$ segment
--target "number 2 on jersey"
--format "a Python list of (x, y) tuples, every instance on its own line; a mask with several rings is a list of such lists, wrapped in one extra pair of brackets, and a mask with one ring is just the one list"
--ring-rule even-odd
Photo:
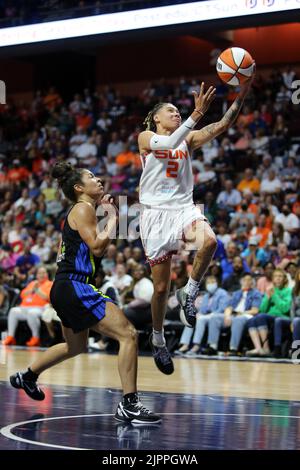
[(170, 178), (176, 178), (178, 175), (178, 169), (179, 165), (177, 161), (169, 161), (168, 164), (166, 171), (166, 176)]

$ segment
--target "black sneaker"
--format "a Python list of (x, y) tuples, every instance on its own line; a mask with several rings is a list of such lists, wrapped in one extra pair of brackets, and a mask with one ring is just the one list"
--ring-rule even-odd
[(41, 401), (44, 400), (45, 396), (44, 392), (41, 390), (35, 381), (28, 381), (23, 379), (23, 373), (21, 372), (17, 372), (17, 373), (11, 376), (10, 377), (10, 382), (13, 387), (17, 389), (23, 389), (27, 395), (31, 398), (35, 400)]
[(151, 347), (152, 351), (152, 354), (156, 365), (161, 372), (167, 375), (171, 375), (174, 371), (174, 367), (171, 355), (166, 346), (158, 347), (153, 344), (153, 334), (151, 334), (149, 339), (149, 343)]
[(118, 405), (115, 415), (115, 419), (122, 422), (129, 423), (136, 425), (142, 424), (155, 425), (161, 423), (161, 417), (155, 414), (142, 405), (142, 403), (138, 400), (134, 402), (123, 403), (125, 401), (121, 401)]
[(194, 298), (193, 298), (184, 291), (184, 287), (176, 291), (176, 296), (179, 303), (181, 307), (180, 314), (180, 319), (185, 326), (189, 327), (194, 328), (194, 327), (196, 323), (196, 316), (197, 310), (194, 304)]

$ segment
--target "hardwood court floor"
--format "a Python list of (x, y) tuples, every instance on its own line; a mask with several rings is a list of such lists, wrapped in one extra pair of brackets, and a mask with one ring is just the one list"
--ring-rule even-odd
[(175, 358), (175, 373), (171, 376), (163, 376), (155, 367), (151, 357), (139, 357), (139, 386), (144, 404), (162, 415), (163, 421), (160, 428), (154, 430), (146, 426), (136, 429), (129, 425), (119, 424), (112, 418), (121, 395), (116, 356), (96, 353), (81, 355), (44, 373), (40, 379), (46, 394), (45, 402), (33, 402), (23, 392), (10, 388), (6, 378), (17, 370), (24, 369), (41, 352), (2, 347), (0, 351), (0, 449), (135, 449), (300, 449), (300, 365), (288, 364)]

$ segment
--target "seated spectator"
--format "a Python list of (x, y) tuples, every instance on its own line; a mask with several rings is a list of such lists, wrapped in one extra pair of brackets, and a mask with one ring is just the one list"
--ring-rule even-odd
[(251, 271), (254, 272), (256, 271), (258, 267), (265, 265), (268, 260), (269, 257), (267, 253), (263, 248), (259, 248), (258, 245), (258, 241), (256, 237), (254, 236), (249, 237), (248, 246), (241, 254), (241, 256), (246, 259), (248, 265)]
[(222, 207), (226, 208), (227, 211), (234, 211), (236, 207), (240, 204), (241, 200), (241, 195), (239, 191), (235, 189), (234, 189), (232, 180), (226, 180), (225, 183), (225, 190), (221, 191), (217, 198), (217, 204)]
[(253, 171), (251, 168), (247, 168), (244, 173), (244, 177), (239, 183), (236, 189), (242, 193), (245, 191), (250, 191), (255, 194), (259, 193), (260, 187), (260, 183), (258, 179), (254, 177)]
[(288, 281), (286, 273), (281, 269), (275, 269), (272, 278), (274, 287), (267, 291), (262, 300), (260, 307), (260, 313), (256, 315), (248, 321), (247, 327), (252, 341), (254, 345), (254, 349), (246, 352), (247, 356), (266, 356), (270, 355), (270, 352), (268, 336), (270, 329), (273, 327), (276, 317), (289, 318), (289, 314), (292, 302), (292, 292), (288, 285)]
[[(247, 264), (246, 260), (242, 259), (241, 256), (235, 256), (232, 263), (232, 273), (227, 277), (225, 279), (222, 284), (222, 286), (226, 291), (231, 292), (232, 292), (239, 289), (240, 287), (240, 282), (243, 275), (249, 272), (250, 272), (249, 266)], [(222, 262), (221, 265), (222, 267)]]
[(280, 178), (282, 183), (282, 187), (284, 191), (288, 190), (292, 191), (296, 191), (300, 178), (300, 169), (295, 165), (295, 161), (294, 158), (288, 158), (287, 162), (287, 166), (280, 172)]
[(250, 233), (251, 236), (255, 236), (257, 238), (258, 242), (260, 248), (264, 248), (267, 244), (270, 231), (270, 229), (267, 225), (267, 218), (265, 214), (261, 214), (260, 216), (259, 214), (257, 221), (257, 225), (253, 227)]
[(268, 177), (262, 180), (260, 189), (261, 193), (274, 194), (280, 193), (282, 190), (282, 184), (280, 180), (276, 175), (276, 172), (272, 169), (268, 172)]
[(36, 280), (31, 281), (21, 292), (20, 295), (22, 300), (20, 305), (11, 309), (8, 315), (8, 335), (3, 344), (6, 345), (15, 345), (16, 343), (15, 334), (19, 321), (26, 321), (31, 331), (32, 335), (29, 341), (25, 342), (27, 346), (40, 346), (40, 319), (44, 309), (50, 302), (49, 296), (52, 284), (48, 277), (48, 273), (44, 267), (40, 267), (37, 272)]
[(17, 260), (15, 270), (14, 268), (14, 273), (18, 287), (20, 286), (21, 288), (25, 286), (27, 279), (35, 273), (36, 265), (40, 264), (40, 258), (36, 255), (31, 252), (30, 244), (27, 242), (24, 249), (24, 254), (20, 256)]
[(288, 264), (292, 261), (297, 260), (296, 255), (291, 252), (288, 251), (288, 248), (285, 243), (279, 243), (277, 248), (277, 252), (273, 255), (272, 259), (276, 267), (277, 268), (285, 270)]
[(294, 261), (290, 261), (287, 265), (285, 269), (286, 273), (288, 277), (288, 288), (289, 286), (292, 290), (295, 287), (297, 270), (298, 270), (298, 264)]
[(264, 294), (268, 291), (273, 288), (273, 283), (272, 279), (275, 268), (274, 264), (272, 262), (268, 262), (264, 267), (264, 275), (260, 277), (257, 281), (257, 285), (256, 286), (260, 293)]
[(105, 255), (102, 259), (101, 261), (101, 265), (106, 274), (111, 275), (112, 275), (116, 265), (116, 258), (117, 250), (115, 245), (111, 243), (108, 247)]
[(284, 230), (282, 223), (275, 221), (272, 226), (272, 231), (269, 232), (267, 244), (269, 249), (277, 249), (279, 243), (283, 243), (289, 246), (291, 240), (291, 236), (288, 232)]
[(295, 278), (296, 282), (292, 292), (292, 302), (290, 314), (290, 318), (280, 317), (275, 317), (274, 332), (274, 357), (278, 358), (282, 357), (282, 345), (283, 335), (292, 332), (293, 341), (300, 341), (300, 269), (298, 269)]
[(233, 268), (232, 264), (234, 257), (238, 255), (238, 250), (236, 245), (233, 241), (229, 241), (227, 245), (226, 250), (226, 257), (221, 260), (220, 264), (222, 271), (222, 281), (223, 281), (233, 272)]
[(203, 339), (205, 331), (211, 317), (214, 313), (223, 313), (227, 305), (229, 298), (228, 293), (223, 289), (218, 287), (218, 282), (216, 276), (207, 276), (205, 284), (206, 292), (202, 300), (197, 316), (195, 329), (193, 334), (193, 329), (186, 327), (184, 329), (181, 336), (180, 341), (181, 346), (177, 352), (180, 354), (189, 351), (191, 339), (194, 337), (192, 341), (193, 345), (188, 354), (192, 356), (199, 352), (201, 343)]
[(44, 234), (41, 233), (37, 236), (36, 243), (31, 249), (31, 253), (38, 256), (42, 263), (46, 263), (49, 261), (50, 253), (51, 251), (49, 246), (45, 245), (45, 242), (46, 238)]
[(289, 204), (284, 204), (282, 207), (281, 213), (278, 214), (275, 219), (275, 222), (282, 224), (285, 231), (286, 231), (291, 235), (298, 232), (300, 227), (300, 222), (298, 216), (293, 213)]
[(251, 212), (249, 211), (247, 203), (245, 199), (243, 199), (240, 205), (233, 214), (231, 214), (230, 230), (236, 230), (241, 228), (245, 228), (247, 231), (249, 233), (253, 226), (255, 221), (255, 215)]
[(220, 313), (213, 313), (209, 321), (208, 330), (208, 341), (209, 347), (206, 353), (209, 355), (213, 355), (217, 354), (219, 339), (222, 328), (231, 327), (230, 350), (229, 356), (235, 356), (237, 355), (244, 329), (248, 320), (258, 313), (262, 298), (262, 296), (258, 290), (254, 288), (254, 281), (251, 274), (245, 274), (241, 280), (241, 288), (233, 293), (224, 312)]
[(124, 264), (118, 264), (115, 269), (115, 273), (111, 278), (110, 280), (112, 285), (117, 289), (121, 296), (124, 291), (124, 290), (130, 286), (132, 285), (133, 279), (131, 276), (126, 273), (126, 268)]
[(134, 326), (138, 329), (143, 328), (146, 324), (151, 322), (151, 301), (154, 290), (152, 281), (148, 279), (147, 274), (146, 267), (142, 265), (138, 265), (133, 271), (133, 278), (134, 282), (133, 289), (133, 299), (129, 303), (124, 306), (124, 314)]

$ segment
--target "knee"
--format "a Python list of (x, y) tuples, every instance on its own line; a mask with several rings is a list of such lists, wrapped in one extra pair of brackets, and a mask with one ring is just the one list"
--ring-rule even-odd
[(216, 235), (211, 234), (205, 238), (204, 244), (204, 248), (214, 253), (217, 248), (217, 240), (215, 236)]
[(125, 329), (124, 330), (124, 336), (127, 341), (132, 341), (136, 343), (138, 342), (138, 333), (136, 329), (133, 325), (132, 323), (128, 322), (128, 323)]
[(159, 282), (154, 284), (154, 294), (158, 296), (164, 296), (168, 294), (169, 288), (169, 283), (164, 281), (163, 282)]

